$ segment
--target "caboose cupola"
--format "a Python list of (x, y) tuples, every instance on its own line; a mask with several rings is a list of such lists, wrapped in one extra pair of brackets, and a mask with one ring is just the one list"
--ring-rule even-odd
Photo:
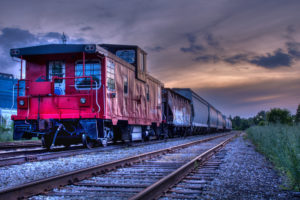
[(117, 56), (122, 59), (129, 63), (135, 67), (136, 78), (140, 80), (145, 82), (146, 81), (147, 67), (147, 53), (139, 47), (135, 45), (124, 45), (106, 44), (101, 44), (99, 45)]

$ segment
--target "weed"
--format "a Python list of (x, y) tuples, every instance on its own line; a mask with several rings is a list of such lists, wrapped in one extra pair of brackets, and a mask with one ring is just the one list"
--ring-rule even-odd
[(259, 126), (255, 126), (250, 128), (246, 130), (248, 137), (255, 145), (259, 151), (263, 153), (269, 159), (274, 163), (275, 167), (284, 173), (289, 179), (292, 189), (299, 191), (300, 189), (300, 126), (294, 126), (282, 125), (276, 124), (278, 125)]

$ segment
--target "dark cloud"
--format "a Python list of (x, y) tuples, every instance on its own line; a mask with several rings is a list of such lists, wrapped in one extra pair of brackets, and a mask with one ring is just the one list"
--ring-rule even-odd
[(86, 27), (83, 27), (79, 30), (84, 31), (88, 31), (93, 30), (93, 28), (89, 26), (84, 26)]
[(164, 50), (164, 48), (160, 46), (157, 46), (153, 47), (149, 47), (145, 48), (149, 51), (156, 52), (162, 52), (160, 51)]
[(293, 56), (293, 57), (298, 59), (299, 57), (300, 59), (300, 43), (298, 42), (287, 42), (286, 44), (288, 51), (289, 55)]
[(218, 40), (214, 37), (212, 33), (207, 33), (204, 37), (204, 38), (209, 46), (216, 48), (219, 48), (220, 46), (220, 44)]
[(203, 56), (199, 56), (194, 59), (195, 61), (200, 62), (207, 62), (205, 63), (209, 62), (213, 62), (215, 63), (221, 60), (220, 59), (217, 55), (201, 55)]
[(204, 98), (227, 115), (236, 115), (248, 117), (253, 116), (261, 110), (267, 110), (273, 107), (287, 108), (293, 112), (291, 113), (295, 113), (297, 106), (299, 102), (290, 99), (300, 99), (299, 87), (300, 89), (300, 79), (291, 78), (293, 79), (283, 79), (263, 80), (259, 80), (255, 82), (235, 85), (215, 88), (204, 87), (200, 88), (195, 88), (198, 94)]
[(62, 34), (57, 32), (49, 32), (44, 35), (45, 38), (60, 39), (62, 36)]
[(196, 43), (197, 38), (194, 34), (190, 33), (189, 33), (184, 37), (186, 37), (189, 43), (189, 47), (181, 47), (180, 50), (185, 53), (192, 53), (196, 54), (197, 53), (202, 52), (206, 49), (205, 48), (203, 45), (199, 44)]
[[(61, 43), (62, 41), (62, 33), (54, 32), (50, 32), (39, 34), (34, 34), (27, 30), (22, 29), (18, 28), (14, 28), (6, 27), (8, 28), (3, 28), (0, 33), (0, 71), (8, 71), (7, 65), (8, 66), (15, 66), (17, 63), (12, 60), (9, 55), (9, 50), (12, 48), (17, 48), (44, 44), (55, 43)], [(83, 43), (86, 41), (82, 38), (71, 39), (67, 37), (67, 43)]]
[(11, 48), (17, 47), (20, 45), (26, 45), (30, 44), (35, 43), (39, 40), (38, 39), (35, 35), (31, 33), (27, 30), (25, 30), (17, 28), (4, 28), (0, 31), (2, 32), (0, 35), (0, 42), (2, 50), (7, 50)]
[(237, 64), (243, 62), (248, 62), (249, 60), (248, 56), (249, 57), (247, 54), (239, 54), (229, 57), (225, 58), (224, 61), (231, 64)]
[(290, 67), (292, 63), (292, 58), (289, 54), (285, 53), (280, 49), (278, 49), (272, 54), (269, 53), (265, 56), (257, 56), (253, 59), (249, 61), (250, 63), (266, 68), (273, 69), (271, 68), (286, 67)]

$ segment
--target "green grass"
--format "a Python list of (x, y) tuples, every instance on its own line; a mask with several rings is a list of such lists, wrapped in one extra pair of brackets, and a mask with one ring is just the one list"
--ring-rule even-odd
[(300, 126), (274, 125), (267, 126), (257, 126), (251, 127), (246, 130), (248, 138), (254, 143), (258, 150), (266, 156), (275, 166), (278, 169), (285, 174), (288, 178), (290, 183), (291, 189), (299, 191), (300, 189)]
[(4, 142), (13, 141), (13, 135), (11, 130), (1, 130), (0, 128), (0, 142)]

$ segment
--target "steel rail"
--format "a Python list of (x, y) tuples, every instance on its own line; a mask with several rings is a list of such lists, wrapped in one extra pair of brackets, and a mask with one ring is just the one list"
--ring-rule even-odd
[(175, 151), (175, 150), (185, 148), (189, 146), (210, 141), (218, 138), (230, 135), (231, 133), (227, 133), (212, 137), (183, 144), (172, 147), (150, 152), (110, 162), (86, 168), (66, 173), (35, 181), (16, 186), (6, 189), (0, 191), (0, 199), (4, 199), (8, 200), (11, 199), (15, 199), (26, 198), (34, 195), (43, 193), (54, 188), (59, 187), (83, 180), (102, 173), (116, 169), (121, 167), (128, 166), (134, 163), (140, 162), (146, 159), (152, 158), (163, 154)]
[(212, 156), (222, 148), (235, 137), (238, 135), (236, 133), (235, 135), (224, 141), (212, 148), (203, 153), (184, 165), (173, 172), (167, 176), (161, 179), (155, 183), (151, 185), (142, 191), (131, 198), (129, 199), (132, 200), (139, 200), (156, 199), (160, 197), (162, 195), (168, 190), (172, 187), (179, 182), (191, 172), (202, 165)]
[[(0, 167), (18, 164), (22, 164), (22, 163), (39, 161), (48, 160), (63, 157), (73, 156), (79, 154), (81, 154), (99, 152), (114, 150), (118, 148), (122, 148), (124, 144), (120, 146), (122, 147), (118, 147), (112, 148), (111, 146), (103, 149), (102, 147), (95, 148), (91, 149), (88, 150), (83, 148), (83, 146), (73, 146), (68, 149), (58, 147), (49, 151), (43, 148), (41, 149), (31, 149), (33, 150), (28, 149), (21, 151), (13, 151), (0, 153)], [(145, 143), (139, 144), (141, 143), (136, 143), (132, 144), (132, 146), (137, 147), (143, 145), (149, 145), (163, 142), (165, 141), (159, 140), (157, 141), (152, 141)], [(170, 142), (174, 139), (169, 139)]]
[(0, 145), (0, 150), (6, 150), (22, 148), (28, 148), (37, 147), (41, 147), (41, 142), (39, 141), (32, 141), (28, 142), (11, 142), (5, 143), (7, 142), (1, 142)]

